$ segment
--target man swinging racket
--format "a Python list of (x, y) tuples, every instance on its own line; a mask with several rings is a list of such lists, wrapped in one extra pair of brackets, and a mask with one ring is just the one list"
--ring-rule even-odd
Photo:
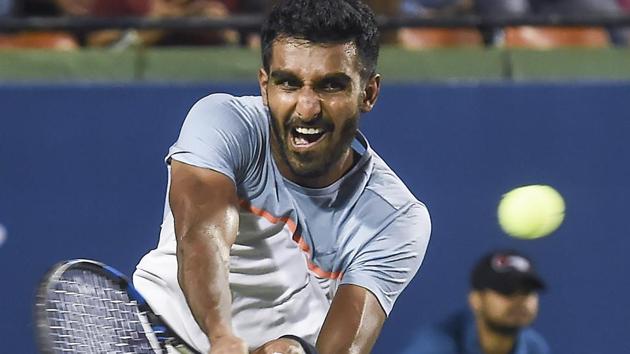
[(226, 94), (212, 94), (198, 101), (189, 112), (178, 138), (166, 157), (169, 171), (169, 186), (159, 245), (142, 258), (134, 275), (134, 283), (155, 311), (167, 320), (179, 335), (203, 353), (299, 353), (304, 352), (335, 353), (369, 353), (393, 304), (420, 267), (430, 237), (430, 219), (425, 205), (417, 200), (385, 162), (374, 152), (358, 128), (360, 114), (371, 111), (379, 96), (380, 76), (375, 72), (379, 49), (377, 24), (373, 12), (359, 0), (280, 0), (270, 12), (261, 30), (263, 66), (258, 73), (261, 97), (237, 97)]

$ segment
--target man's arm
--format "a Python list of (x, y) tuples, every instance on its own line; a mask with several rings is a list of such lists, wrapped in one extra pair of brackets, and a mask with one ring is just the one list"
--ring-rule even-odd
[(194, 318), (211, 341), (211, 353), (247, 353), (247, 344), (233, 334), (231, 322), (231, 296), (228, 277), (229, 271), (229, 251), (236, 238), (239, 220), (238, 215), (238, 200), (234, 183), (223, 174), (207, 169), (192, 166), (172, 160), (171, 165), (171, 181), (169, 201), (174, 218), (177, 244), (178, 280)]
[(344, 284), (339, 287), (334, 297), (323, 326), (320, 332), (317, 342), (317, 348), (320, 354), (361, 354), (370, 352), (380, 332), (386, 318), (385, 312), (374, 294), (363, 287), (349, 284)]
[(317, 341), (317, 347), (321, 354), (354, 353), (369, 353), (377, 339), (385, 320), (395, 301), (417, 272), (424, 257), (430, 236), (430, 219), (426, 208), (421, 203), (411, 203), (408, 207), (400, 208), (386, 227), (356, 252), (351, 263), (344, 271), (342, 283), (337, 290)]

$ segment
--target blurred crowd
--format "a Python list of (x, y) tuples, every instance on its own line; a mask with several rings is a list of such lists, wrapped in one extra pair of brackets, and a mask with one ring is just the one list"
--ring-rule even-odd
[[(547, 48), (561, 46), (601, 47), (630, 44), (630, 30), (620, 28), (584, 27), (541, 27), (521, 26), (519, 27), (481, 29), (472, 28), (405, 28), (384, 33), (383, 42), (411, 49), (462, 46), (497, 46)], [(274, 0), (0, 0), (0, 17), (41, 17), (60, 16), (73, 18), (82, 17), (102, 17), (183, 18), (187, 17), (222, 18), (232, 15), (260, 14), (270, 7)], [(366, 0), (379, 15), (432, 18), (477, 15), (490, 17), (562, 14), (574, 16), (610, 15), (630, 13), (630, 0)], [(156, 46), (237, 45), (256, 47), (259, 41), (256, 33), (226, 29), (218, 31), (180, 30), (108, 30), (69, 32), (25, 32), (0, 33), (0, 47), (40, 47), (62, 49), (70, 49), (82, 47), (98, 47), (123, 48), (135, 45)]]
[[(73, 18), (86, 17), (94, 18), (131, 17), (158, 18), (183, 18), (187, 17), (220, 18), (235, 14), (255, 14), (265, 11), (265, 1), (255, 0), (0, 0), (0, 16), (27, 17), (49, 17), (53, 16)], [(61, 49), (84, 46), (93, 47), (123, 47), (140, 44), (147, 46), (175, 46), (249, 44), (249, 33), (240, 33), (230, 30), (213, 31), (157, 30), (125, 30), (100, 30), (96, 31), (67, 33), (61, 32), (5, 34), (6, 43), (10, 37), (19, 42), (21, 38), (24, 45), (57, 47)], [(0, 47), (2, 47), (2, 38), (0, 34)]]

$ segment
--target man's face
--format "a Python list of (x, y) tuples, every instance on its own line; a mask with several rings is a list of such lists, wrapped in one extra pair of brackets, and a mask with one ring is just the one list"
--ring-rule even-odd
[(477, 298), (472, 305), (473, 309), (477, 316), (477, 318), (482, 320), (492, 329), (509, 334), (517, 331), (521, 328), (530, 325), (536, 317), (538, 312), (538, 294), (533, 291), (522, 293), (518, 293), (511, 295), (505, 295), (490, 289), (474, 291), (472, 296)]
[(259, 75), (262, 96), (271, 113), (272, 135), (272, 145), (276, 162), (289, 179), (314, 187), (327, 185), (333, 182), (344, 173), (352, 157), (350, 145), (356, 134), (360, 112), (370, 111), (378, 93), (378, 76), (362, 83), (356, 47), (353, 43), (337, 44), (316, 44), (303, 40), (291, 38), (280, 38), (275, 41), (272, 48), (272, 57), (268, 72), (262, 69)]

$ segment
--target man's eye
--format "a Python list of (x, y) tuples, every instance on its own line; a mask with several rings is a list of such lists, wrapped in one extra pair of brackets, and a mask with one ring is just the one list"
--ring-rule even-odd
[(345, 89), (345, 85), (342, 84), (342, 83), (331, 81), (327, 82), (326, 82), (321, 85), (321, 89), (326, 92), (335, 92), (340, 91)]
[(275, 83), (279, 86), (284, 89), (294, 89), (299, 87), (298, 83), (292, 80), (282, 80)]

